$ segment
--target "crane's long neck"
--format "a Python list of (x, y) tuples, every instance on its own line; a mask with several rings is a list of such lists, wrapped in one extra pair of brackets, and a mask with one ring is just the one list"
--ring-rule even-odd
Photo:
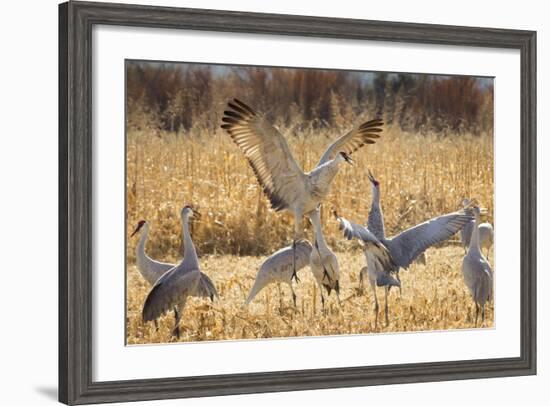
[(147, 223), (145, 223), (142, 228), (140, 236), (136, 249), (136, 259), (137, 267), (142, 276), (150, 283), (153, 284), (160, 275), (153, 269), (152, 265), (152, 261), (147, 255), (145, 251), (145, 247), (148, 237), (149, 227)]
[(182, 216), (183, 230), (184, 256), (183, 262), (185, 265), (192, 266), (196, 266), (198, 270), (198, 258), (194, 244), (191, 238), (189, 226), (189, 216), (187, 215)]
[(482, 252), (480, 251), (479, 240), (479, 229), (478, 227), (480, 223), (480, 219), (478, 214), (475, 215), (475, 220), (471, 235), (469, 247), (469, 252)]
[(314, 235), (315, 241), (320, 252), (328, 251), (328, 247), (326, 243), (322, 230), (320, 215), (319, 210), (315, 210), (310, 216), (310, 218), (314, 228)]
[(372, 202), (370, 212), (369, 212), (367, 228), (379, 239), (381, 240), (385, 238), (385, 231), (383, 215), (380, 203), (380, 192), (379, 187), (373, 184), (372, 187)]
[(136, 247), (136, 259), (139, 265), (143, 264), (146, 259), (145, 248), (146, 243), (148, 236), (149, 228), (147, 223), (143, 225), (141, 233), (140, 238)]

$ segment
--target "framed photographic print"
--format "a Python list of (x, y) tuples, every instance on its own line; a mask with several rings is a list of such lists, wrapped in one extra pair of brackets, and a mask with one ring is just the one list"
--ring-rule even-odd
[(72, 404), (192, 397), (536, 374), (536, 159), (535, 32), (511, 30), (97, 3), (67, 2), (59, 7), (60, 216), (59, 401)]

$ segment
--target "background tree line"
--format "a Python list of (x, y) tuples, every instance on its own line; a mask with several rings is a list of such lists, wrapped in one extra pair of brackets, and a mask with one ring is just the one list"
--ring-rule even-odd
[(221, 114), (228, 100), (237, 97), (265, 113), (279, 126), (291, 131), (332, 127), (348, 128), (360, 119), (382, 117), (388, 127), (396, 126), (403, 132), (434, 133), (444, 136), (467, 133), (475, 135), (492, 134), (493, 120), (493, 80), (486, 78), (399, 73), (336, 71), (332, 70), (218, 66), (212, 65), (128, 62), (126, 75), (127, 95), (127, 125), (132, 128), (185, 133), (197, 129), (214, 131), (219, 127)]

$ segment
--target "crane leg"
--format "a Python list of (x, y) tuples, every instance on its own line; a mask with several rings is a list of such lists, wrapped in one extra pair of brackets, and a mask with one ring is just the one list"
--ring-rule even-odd
[(360, 271), (359, 276), (359, 290), (361, 294), (363, 293), (364, 285), (363, 279), (363, 275), (362, 271)]
[(478, 318), (479, 312), (479, 306), (477, 302), (474, 304), (476, 305), (475, 322), (475, 327), (477, 327)]
[(387, 286), (384, 288), (385, 292), (385, 307), (384, 312), (385, 310), (385, 323), (387, 327), (389, 325), (388, 312), (389, 314), (388, 307), (388, 293), (389, 289)]
[(485, 318), (485, 305), (484, 303), (481, 307), (482, 317), (482, 325), (483, 325)]
[(179, 325), (181, 319), (181, 315), (179, 311), (176, 307), (174, 307), (175, 319), (175, 326), (172, 333), (175, 337), (179, 339), (180, 338), (180, 334)]
[(301, 282), (297, 276), (296, 265), (296, 245), (297, 241), (300, 237), (301, 233), (301, 228), (302, 214), (300, 213), (295, 213), (295, 226), (293, 242), (292, 246), (293, 250), (293, 273), (291, 279), (291, 280), (294, 279), (297, 283)]
[(318, 246), (317, 240), (315, 238), (315, 247), (319, 255), (323, 269), (323, 280), (322, 278), (323, 282), (325, 278), (327, 278), (330, 284), (332, 282), (331, 278), (324, 264), (319, 251)]
[(283, 308), (283, 301), (281, 285), (280, 283), (277, 283), (278, 290), (279, 296), (279, 310), (280, 314), (282, 314)]
[(158, 332), (159, 328), (158, 321), (156, 318), (154, 321), (155, 331)]
[(378, 323), (378, 315), (379, 307), (377, 298), (376, 289), (375, 283), (372, 283), (371, 281), (371, 286), (373, 293), (374, 301), (374, 305), (375, 325), (375, 330), (377, 329)]
[(297, 297), (293, 288), (291, 284), (289, 284), (292, 295), (293, 302), (295, 309), (297, 306)]
[(297, 275), (296, 266), (296, 239), (297, 238), (293, 239), (292, 247), (293, 251), (293, 272), (291, 277), (291, 281), (294, 279), (298, 284), (300, 281)]
[(402, 291), (401, 282), (399, 274), (399, 272), (396, 273), (396, 278), (400, 285), (398, 288), (399, 288), (399, 294), (401, 298), (402, 295)]

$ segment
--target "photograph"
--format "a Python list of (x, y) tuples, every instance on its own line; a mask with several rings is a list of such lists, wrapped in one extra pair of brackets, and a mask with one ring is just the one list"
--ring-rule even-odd
[(359, 71), (296, 67), (251, 66), (129, 59), (125, 61), (125, 122), (126, 314), (126, 345), (421, 332), (494, 328), (495, 297), (494, 286), (494, 78), (430, 73)]

